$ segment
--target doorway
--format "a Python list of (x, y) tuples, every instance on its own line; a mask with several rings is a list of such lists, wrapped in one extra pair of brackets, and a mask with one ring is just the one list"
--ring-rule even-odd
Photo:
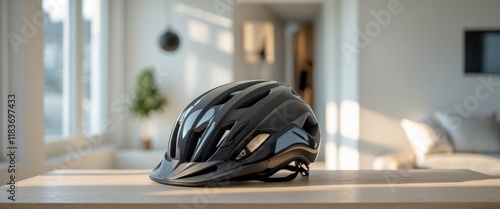
[(314, 23), (318, 15), (318, 11), (321, 9), (322, 1), (301, 0), (287, 1), (252, 1), (240, 0), (235, 9), (234, 16), (235, 34), (235, 80), (261, 79), (272, 80), (276, 80), (287, 84), (294, 88), (305, 101), (313, 108), (314, 92), (313, 86), (314, 78)]
[(314, 51), (313, 46), (313, 28), (312, 24), (301, 24), (298, 29), (294, 36), (293, 43), (293, 47), (294, 55), (293, 60), (294, 64), (293, 69), (293, 79), (294, 83), (293, 88), (297, 90), (298, 94), (311, 106), (313, 106), (313, 98), (314, 94), (313, 87), (314, 63), (313, 52)]

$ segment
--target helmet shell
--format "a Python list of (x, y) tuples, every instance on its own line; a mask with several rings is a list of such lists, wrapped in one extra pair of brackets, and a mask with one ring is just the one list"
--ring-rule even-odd
[(230, 83), (213, 89), (196, 98), (179, 116), (171, 134), (168, 149), (159, 165), (150, 174), (151, 179), (160, 183), (187, 186), (199, 186), (220, 181), (262, 175), (271, 171), (276, 171), (294, 161), (299, 161), (307, 165), (315, 160), (317, 156), (320, 142), (320, 130), (315, 115), (311, 109), (297, 94), (291, 87), (275, 81), (254, 80)]

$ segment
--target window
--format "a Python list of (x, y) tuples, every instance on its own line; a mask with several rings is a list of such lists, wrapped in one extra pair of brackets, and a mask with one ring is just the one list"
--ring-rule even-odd
[(102, 83), (102, 67), (103, 59), (102, 34), (100, 29), (102, 26), (102, 21), (100, 10), (100, 2), (97, 0), (83, 0), (83, 71), (83, 83), (84, 87), (83, 98), (83, 130), (86, 135), (92, 135), (99, 134), (99, 119), (102, 118), (102, 93), (101, 95)]
[(69, 111), (69, 107), (70, 100), (69, 95), (74, 95), (70, 92), (69, 83), (69, 69), (65, 69), (70, 64), (66, 61), (68, 58), (64, 40), (69, 38), (67, 32), (64, 28), (69, 26), (69, 9), (68, 0), (54, 1), (56, 0), (43, 0), (43, 9), (45, 18), (44, 33), (44, 79), (45, 83), (44, 96), (45, 128), (45, 136), (52, 136), (68, 137), (71, 133), (71, 123)]
[(46, 142), (64, 139), (74, 139), (78, 136), (94, 135), (98, 134), (99, 121), (102, 116), (102, 90), (103, 64), (102, 60), (104, 35), (102, 31), (103, 23), (102, 19), (103, 13), (101, 6), (104, 1), (98, 0), (43, 0), (43, 9), (45, 17), (44, 56), (44, 79), (45, 83), (44, 98), (45, 138)]

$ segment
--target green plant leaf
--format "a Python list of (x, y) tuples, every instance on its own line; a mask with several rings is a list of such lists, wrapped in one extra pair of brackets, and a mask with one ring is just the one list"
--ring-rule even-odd
[(166, 99), (160, 92), (155, 79), (155, 72), (153, 67), (143, 69), (137, 78), (137, 83), (134, 90), (134, 95), (132, 101), (132, 103), (129, 107), (130, 112), (134, 115), (138, 117), (148, 117), (150, 113), (161, 110), (166, 104)]

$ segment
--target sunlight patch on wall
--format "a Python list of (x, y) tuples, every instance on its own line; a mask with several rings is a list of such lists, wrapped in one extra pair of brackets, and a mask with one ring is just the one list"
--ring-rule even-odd
[(340, 109), (340, 132), (341, 136), (354, 140), (358, 140), (359, 136), (359, 105), (357, 102), (353, 101), (345, 100), (346, 101), (342, 101)]
[(327, 170), (333, 170), (338, 169), (338, 149), (335, 138), (338, 132), (338, 107), (336, 103), (332, 101), (328, 101), (325, 107), (325, 125), (326, 133), (323, 137), (323, 140), (326, 140), (325, 155), (325, 162)]
[(325, 153), (325, 159), (326, 169), (329, 170), (336, 170), (338, 167), (337, 162), (338, 160), (337, 155), (338, 157), (337, 149), (338, 149), (336, 144), (332, 141), (328, 141), (326, 142)]
[(359, 168), (359, 151), (357, 148), (353, 148), (348, 146), (341, 145), (339, 149), (339, 157), (340, 155), (339, 168), (342, 170), (358, 170)]
[(197, 70), (199, 66), (199, 61), (197, 57), (195, 55), (188, 53), (185, 58), (185, 69), (184, 82), (185, 88), (187, 93), (186, 98), (193, 98), (196, 90), (196, 86), (198, 81), (197, 74)]
[(179, 3), (174, 6), (175, 10), (176, 11), (182, 14), (188, 15), (199, 19), (205, 21), (227, 28), (231, 28), (233, 24), (233, 23), (232, 19), (222, 16), (211, 13), (185, 4), (184, 4)]
[(192, 40), (199, 43), (206, 45), (209, 44), (210, 40), (210, 31), (209, 26), (205, 23), (192, 19), (190, 20), (189, 20), (187, 25), (188, 31), (188, 37)]
[(333, 102), (328, 102), (326, 105), (325, 109), (326, 119), (325, 121), (326, 129), (327, 134), (332, 135), (333, 135), (337, 134), (338, 128), (338, 109), (337, 105)]
[(339, 147), (339, 169), (346, 170), (355, 170), (359, 169), (359, 146), (358, 146), (360, 134), (359, 133), (359, 127), (360, 107), (358, 102), (349, 100), (345, 100), (341, 102), (340, 111), (340, 127), (341, 141)]
[(226, 30), (222, 30), (218, 32), (217, 39), (217, 48), (221, 51), (229, 54), (233, 54), (234, 52), (234, 36), (232, 31)]

